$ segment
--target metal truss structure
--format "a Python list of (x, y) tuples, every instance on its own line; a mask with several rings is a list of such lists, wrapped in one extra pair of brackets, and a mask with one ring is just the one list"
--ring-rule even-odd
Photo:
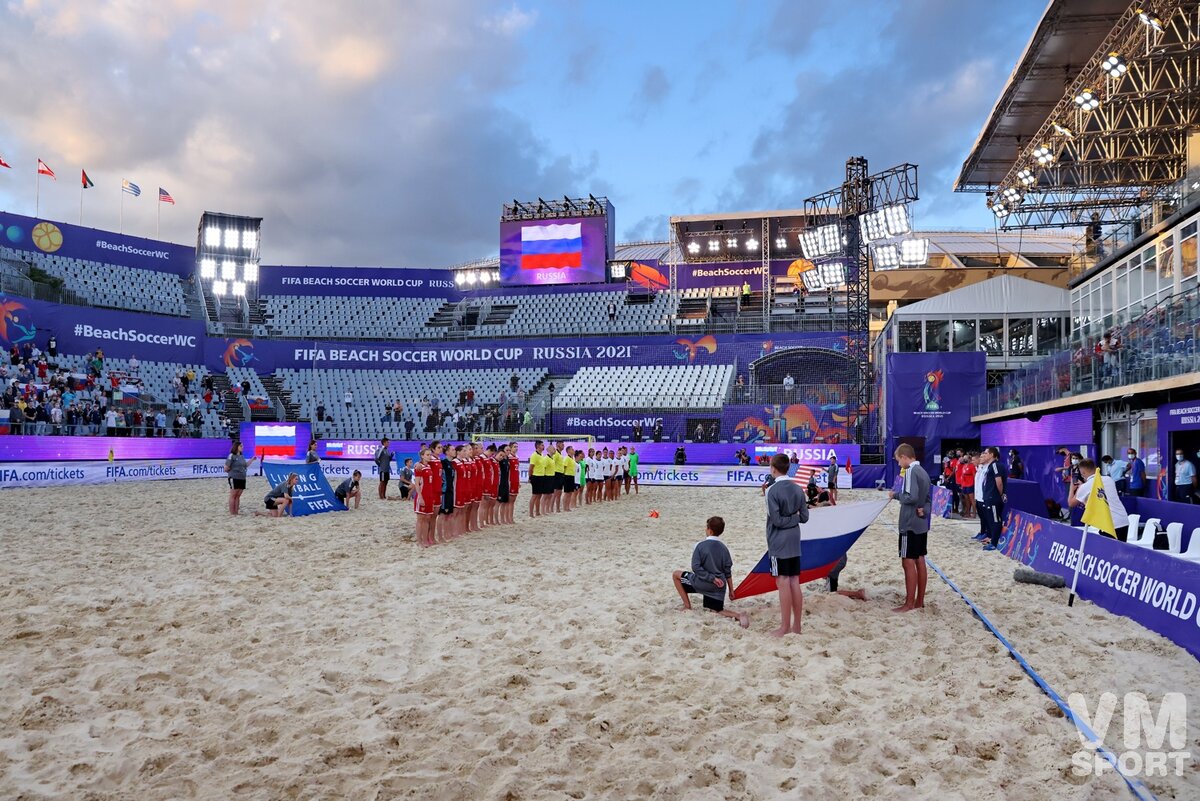
[(608, 213), (610, 205), (607, 198), (590, 195), (584, 198), (570, 198), (565, 196), (561, 199), (546, 200), (539, 198), (535, 201), (522, 202), (515, 200), (502, 206), (501, 222), (513, 221), (575, 217), (603, 216)]
[(1186, 176), (1188, 137), (1200, 124), (1200, 0), (1148, 0), (1130, 5), (1073, 77), (1067, 75), (1064, 89), (1031, 139), (1018, 143), (1017, 156), (998, 185), (973, 184), (966, 169), (958, 187), (960, 191), (988, 191), (988, 203), (1004, 229), (1070, 227), (1123, 221), (1133, 210), (1155, 203), (1171, 203)]
[(918, 200), (918, 174), (916, 165), (902, 164), (872, 175), (868, 171), (867, 158), (853, 157), (846, 162), (845, 180), (842, 185), (807, 199), (803, 205), (808, 225), (840, 224), (843, 234), (843, 251), (824, 260), (844, 260), (847, 274), (847, 355), (855, 365), (855, 379), (849, 388), (847, 429), (858, 443), (863, 441), (862, 426), (868, 413), (874, 385), (869, 352), (869, 300), (870, 280), (868, 247), (861, 235), (860, 217), (888, 206), (909, 204)]

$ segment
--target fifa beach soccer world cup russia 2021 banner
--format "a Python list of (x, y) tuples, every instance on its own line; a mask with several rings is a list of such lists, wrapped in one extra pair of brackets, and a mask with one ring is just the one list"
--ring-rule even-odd
[(0, 212), (0, 246), (33, 254), (76, 259), (170, 273), (183, 277), (191, 275), (195, 266), (195, 251), (193, 247), (174, 244), (7, 213)]

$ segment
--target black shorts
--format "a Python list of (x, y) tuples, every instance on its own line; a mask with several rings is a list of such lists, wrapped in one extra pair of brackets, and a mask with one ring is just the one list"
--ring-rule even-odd
[(710, 597), (694, 587), (692, 583), (693, 575), (690, 571), (684, 571), (680, 578), (681, 585), (687, 594), (700, 594), (702, 597), (703, 608), (719, 612), (724, 610), (724, 600)]
[(564, 479), (564, 484), (563, 489), (564, 493), (573, 493), (576, 488), (575, 482), (572, 477), (566, 476)]
[(264, 503), (266, 510), (274, 510), (276, 507), (276, 500), (272, 498), (265, 498)]
[(565, 490), (567, 477), (564, 473), (555, 473), (553, 477), (554, 484), (553, 485), (554, 490), (558, 491), (560, 490)]
[(916, 559), (927, 555), (927, 533), (904, 532), (900, 532), (898, 540), (898, 548), (900, 559)]
[(390, 472), (382, 472), (379, 476), (379, 482), (385, 484), (389, 482), (390, 476)]
[(801, 560), (800, 556), (792, 557), (779, 558), (771, 556), (771, 574), (776, 577), (783, 576), (799, 576), (801, 572)]
[(532, 493), (532, 494), (537, 495), (545, 494), (545, 476), (531, 475), (529, 481)]
[(339, 493), (335, 492), (335, 498), (344, 505), (346, 504), (347, 496)]
[(230, 485), (232, 489), (239, 490), (244, 490), (246, 487), (246, 479), (230, 479)]

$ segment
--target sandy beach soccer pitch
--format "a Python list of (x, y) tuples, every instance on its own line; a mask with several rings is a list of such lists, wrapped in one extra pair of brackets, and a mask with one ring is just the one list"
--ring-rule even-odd
[[(9, 522), (0, 536), (0, 799), (748, 799), (805, 798), (1123, 799), (1131, 797), (1120, 778), (1074, 776), (1071, 757), (1081, 746), (1074, 729), (954, 594), (931, 573), (926, 611), (892, 615), (903, 594), (891, 505), (852, 551), (841, 585), (867, 590), (867, 603), (827, 594), (824, 581), (806, 587), (804, 634), (779, 641), (765, 635), (777, 623), (774, 599), (765, 595), (735, 605), (753, 613), (750, 630), (700, 611), (679, 613), (669, 571), (685, 567), (708, 514), (723, 514), (738, 580), (763, 553), (762, 502), (756, 490), (646, 488), (640, 497), (489, 531), (425, 551), (414, 547), (409, 505), (375, 501), (372, 483), (359, 512), (280, 520), (224, 515), (225, 482), (208, 480), (3, 492)], [(936, 521), (929, 553), (1061, 694), (1144, 691), (1155, 710), (1164, 692), (1183, 692), (1189, 701), (1191, 762), (1185, 775), (1146, 779), (1160, 798), (1200, 798), (1200, 666), (1182, 648), (1085, 602), (1067, 609), (1063, 592), (1013, 584), (1014, 561), (978, 551), (972, 524)], [(260, 506), (263, 479), (252, 479), (243, 511)], [(1108, 737), (1119, 742), (1122, 723), (1119, 706)], [(843, 502), (875, 495), (844, 491)]]

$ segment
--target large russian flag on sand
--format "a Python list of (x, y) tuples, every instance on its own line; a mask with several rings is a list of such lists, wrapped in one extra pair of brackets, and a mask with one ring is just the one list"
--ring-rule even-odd
[(521, 230), (521, 250), (520, 265), (522, 270), (575, 268), (582, 266), (582, 223), (564, 223), (558, 224), (525, 226)]
[[(875, 521), (889, 501), (886, 497), (877, 501), (811, 509), (809, 522), (801, 526), (801, 583), (813, 581), (827, 576), (867, 528)], [(739, 599), (776, 590), (775, 578), (771, 576), (769, 555), (765, 555), (735, 590), (735, 597)]]

